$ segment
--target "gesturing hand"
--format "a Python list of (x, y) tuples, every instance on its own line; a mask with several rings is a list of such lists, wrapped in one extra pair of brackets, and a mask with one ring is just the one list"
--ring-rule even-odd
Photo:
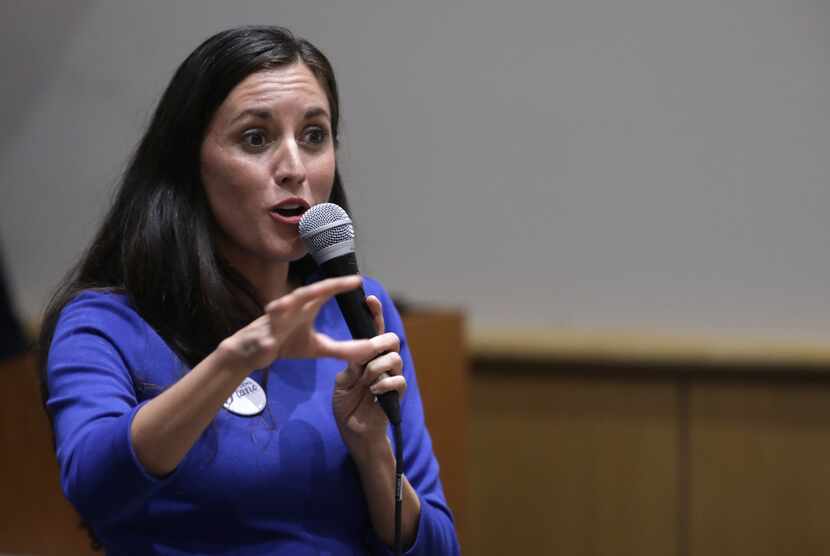
[(222, 342), (220, 347), (237, 368), (251, 370), (266, 367), (278, 358), (333, 357), (348, 360), (365, 360), (372, 356), (375, 348), (371, 340), (336, 341), (314, 329), (313, 324), (321, 306), (334, 295), (357, 288), (361, 285), (361, 277), (357, 275), (347, 277), (326, 279), (297, 289), (271, 302), (266, 306), (264, 314)]
[[(385, 329), (381, 303), (377, 297), (369, 296), (365, 299), (374, 319), (379, 335), (371, 339), (372, 351), (363, 359), (350, 359), (351, 363), (336, 376), (333, 398), (333, 412), (342, 437), (353, 457), (359, 459), (378, 447), (387, 445), (386, 432), (388, 420), (379, 404), (375, 403), (375, 396), (393, 390), (397, 391), (401, 399), (406, 389), (406, 379), (401, 375), (403, 363), (399, 354), (400, 344), (398, 336), (393, 333), (384, 333)], [(380, 378), (384, 373), (389, 376)]]

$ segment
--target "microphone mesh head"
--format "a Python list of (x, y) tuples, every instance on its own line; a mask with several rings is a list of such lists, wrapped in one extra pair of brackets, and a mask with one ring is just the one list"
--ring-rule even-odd
[(299, 232), (312, 256), (329, 247), (346, 242), (354, 242), (354, 230), (351, 220), (345, 210), (335, 203), (322, 203), (310, 207), (303, 215), (299, 223)]

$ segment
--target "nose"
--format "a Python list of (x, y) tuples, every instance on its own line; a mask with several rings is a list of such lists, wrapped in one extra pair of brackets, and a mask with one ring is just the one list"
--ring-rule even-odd
[(277, 160), (275, 161), (274, 180), (279, 186), (290, 188), (302, 185), (306, 179), (306, 172), (299, 146), (295, 141), (286, 141), (278, 151)]

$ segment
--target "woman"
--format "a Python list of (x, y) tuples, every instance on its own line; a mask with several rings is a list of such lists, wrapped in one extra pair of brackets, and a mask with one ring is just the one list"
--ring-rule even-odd
[[(405, 474), (401, 537), (410, 554), (448, 554), (459, 550), (424, 420), (411, 359), (399, 316), (380, 284), (366, 278), (367, 302), (382, 334), (370, 340), (352, 340), (332, 295), (360, 286), (360, 277), (320, 280), (298, 236), (297, 223), (305, 208), (324, 201), (347, 205), (335, 160), (339, 115), (336, 81), (326, 57), (313, 46), (278, 27), (245, 27), (218, 33), (199, 46), (177, 70), (123, 179), (113, 205), (90, 248), (49, 306), (42, 335), (45, 407), (53, 421), (63, 489), (110, 554), (357, 554), (388, 552), (394, 536), (394, 459), (385, 418), (373, 396), (393, 390), (402, 395)], [(256, 408), (237, 403), (253, 391)]]

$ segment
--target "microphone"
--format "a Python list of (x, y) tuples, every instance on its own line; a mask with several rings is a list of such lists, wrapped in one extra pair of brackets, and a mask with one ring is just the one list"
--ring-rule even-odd
[[(303, 215), (299, 223), (299, 232), (308, 250), (325, 277), (338, 277), (359, 274), (355, 251), (353, 223), (343, 208), (333, 203), (322, 203), (310, 207)], [(362, 286), (335, 296), (350, 331), (354, 339), (368, 339), (377, 335), (373, 317), (365, 301), (366, 296)], [(378, 401), (392, 425), (400, 424), (400, 413), (398, 392), (392, 391), (377, 396)], [(380, 378), (386, 377), (385, 372)]]

